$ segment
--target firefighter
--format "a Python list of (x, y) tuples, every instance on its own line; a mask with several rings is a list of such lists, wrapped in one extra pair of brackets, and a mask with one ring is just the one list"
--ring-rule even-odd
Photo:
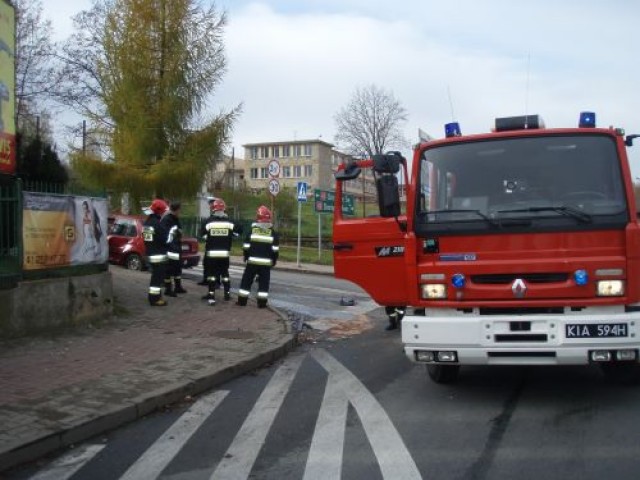
[(246, 265), (238, 294), (237, 305), (245, 306), (249, 297), (251, 286), (256, 276), (258, 277), (258, 285), (257, 302), (259, 309), (267, 306), (271, 267), (276, 265), (279, 253), (279, 237), (272, 224), (272, 213), (264, 204), (257, 209), (256, 221), (251, 226), (251, 231), (247, 233), (243, 246), (243, 252)]
[[(208, 280), (207, 282), (206, 272), (203, 264), (203, 273), (202, 280), (197, 285), (208, 286)], [(209, 208), (210, 212), (211, 211), (213, 200), (214, 202), (215, 198), (210, 196), (208, 198), (207, 196), (207, 201)], [(206, 240), (206, 237), (202, 237), (203, 240)]]
[(164, 295), (174, 297), (187, 292), (182, 285), (182, 280), (181, 276), (182, 270), (181, 247), (182, 229), (179, 218), (181, 207), (180, 202), (172, 202), (169, 208), (169, 212), (165, 214), (161, 221), (165, 229), (168, 233), (167, 246), (167, 252), (168, 260), (164, 282), (165, 290)]
[(167, 242), (168, 234), (161, 220), (162, 216), (166, 211), (168, 207), (164, 200), (159, 199), (155, 199), (151, 204), (150, 208), (151, 212), (144, 223), (143, 234), (147, 259), (151, 270), (151, 275), (148, 298), (149, 302), (152, 306), (167, 306), (166, 302), (162, 297), (162, 286), (164, 282), (167, 258)]
[(388, 331), (397, 329), (399, 326), (401, 321), (405, 314), (406, 309), (407, 308), (403, 306), (399, 307), (387, 306), (385, 308), (385, 312), (388, 316), (389, 324), (385, 329)]
[(225, 301), (230, 299), (230, 280), (229, 271), (231, 246), (233, 237), (238, 234), (238, 230), (234, 223), (230, 221), (226, 213), (226, 204), (222, 199), (216, 198), (210, 204), (211, 216), (202, 223), (201, 234), (205, 239), (205, 249), (204, 268), (209, 292), (202, 298), (208, 301), (209, 305), (215, 305), (215, 290), (218, 285), (222, 285), (224, 298)]

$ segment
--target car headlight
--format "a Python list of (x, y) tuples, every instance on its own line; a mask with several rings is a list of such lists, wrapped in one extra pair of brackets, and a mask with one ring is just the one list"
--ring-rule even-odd
[(446, 298), (447, 294), (446, 284), (422, 284), (421, 287), (421, 298), (430, 300), (435, 299), (442, 299)]
[(624, 296), (624, 282), (621, 280), (603, 280), (597, 282), (597, 296)]

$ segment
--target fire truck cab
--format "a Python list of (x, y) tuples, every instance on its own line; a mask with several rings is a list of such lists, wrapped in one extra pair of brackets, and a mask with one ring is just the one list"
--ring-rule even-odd
[[(581, 113), (578, 128), (545, 128), (540, 117), (532, 115), (497, 119), (492, 133), (463, 135), (457, 122), (445, 126), (446, 138), (423, 142), (415, 147), (410, 177), (406, 160), (397, 152), (341, 166), (336, 174), (336, 194), (333, 231), (335, 275), (362, 286), (382, 306), (412, 306), (402, 322), (402, 340), (407, 358), (426, 365), (430, 378), (439, 384), (456, 381), (460, 365), (600, 365), (607, 376), (627, 383), (640, 381), (640, 234), (632, 178), (626, 151), (637, 135), (626, 136), (622, 128), (596, 128), (594, 113)], [(378, 194), (379, 216), (351, 219), (341, 213), (343, 182), (357, 178), (363, 169), (372, 169)], [(401, 170), (406, 181), (406, 204), (400, 202), (398, 175)]]

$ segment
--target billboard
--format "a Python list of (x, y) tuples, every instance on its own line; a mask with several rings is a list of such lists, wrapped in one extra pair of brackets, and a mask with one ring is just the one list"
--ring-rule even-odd
[(15, 136), (16, 132), (15, 117), (15, 17), (14, 8), (3, 0), (0, 0), (0, 173), (9, 174), (15, 173), (16, 165), (16, 141)]
[(32, 270), (87, 264), (106, 263), (108, 258), (107, 228), (107, 215), (108, 211), (106, 199), (76, 196), (63, 196), (47, 194), (23, 192), (23, 269)]

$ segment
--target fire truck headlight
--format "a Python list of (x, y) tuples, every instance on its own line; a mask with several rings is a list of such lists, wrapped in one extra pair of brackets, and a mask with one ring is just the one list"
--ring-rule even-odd
[(624, 282), (621, 280), (605, 280), (597, 282), (597, 296), (624, 296)]
[(447, 290), (445, 284), (422, 284), (421, 287), (421, 295), (422, 299), (432, 300), (437, 299), (445, 299), (447, 295)]

